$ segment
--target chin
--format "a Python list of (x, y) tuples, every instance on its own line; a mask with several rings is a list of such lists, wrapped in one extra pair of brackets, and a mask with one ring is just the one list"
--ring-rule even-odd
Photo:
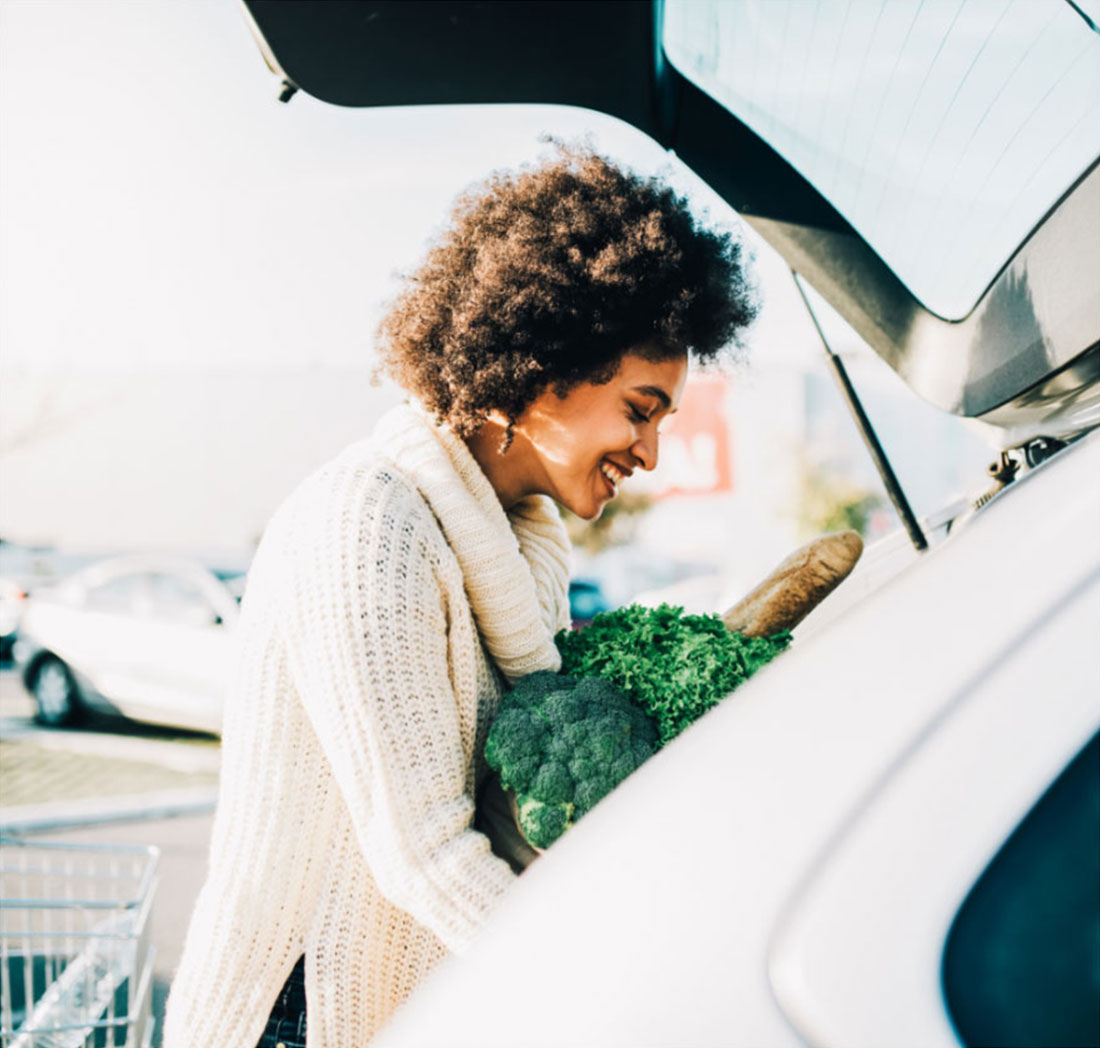
[(567, 507), (572, 512), (581, 519), (590, 522), (597, 520), (601, 515), (607, 503), (606, 501), (601, 501), (594, 504), (590, 503), (584, 505), (572, 506)]
[(580, 519), (590, 522), (597, 520), (612, 498), (603, 489), (591, 484), (573, 484), (568, 487), (561, 485), (552, 497), (565, 509)]

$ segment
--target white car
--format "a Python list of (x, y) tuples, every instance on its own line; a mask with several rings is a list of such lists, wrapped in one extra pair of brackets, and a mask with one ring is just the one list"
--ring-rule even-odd
[(382, 1047), (629, 1046), (910, 1046), (1088, 1044), (1072, 1035), (1095, 1029), (1098, 866), (1100, 631), (1100, 433), (1035, 473), (838, 620), (787, 652), (640, 769), (528, 869), (469, 955), (442, 967), (377, 1041)]
[(868, 550), (857, 573), (796, 632), (793, 647), (646, 764), (528, 868), (467, 956), (445, 962), (376, 1038), (378, 1048), (712, 1048), (821, 1045), (875, 1048), (1100, 1044), (1100, 97), (1100, 6), (1095, 2), (687, 0), (515, 4), (374, 2), (303, 5), (244, 0), (285, 102), (299, 89), (339, 105), (559, 102), (605, 111), (647, 132), (716, 189), (924, 400), (985, 430), (997, 459), (983, 497), (916, 518), (836, 356), (829, 357), (906, 530)]
[(0, 578), (0, 663), (6, 662), (10, 658), (17, 634), (25, 593), (19, 584), (10, 579)]
[(214, 572), (192, 561), (156, 556), (136, 555), (95, 562), (53, 588), (37, 591), (25, 601), (15, 653), (25, 685), (37, 702), (37, 720), (49, 726), (75, 724), (87, 710), (98, 709), (145, 721), (210, 732), (220, 731), (224, 698), (235, 651), (233, 636), (244, 579), (243, 571)]

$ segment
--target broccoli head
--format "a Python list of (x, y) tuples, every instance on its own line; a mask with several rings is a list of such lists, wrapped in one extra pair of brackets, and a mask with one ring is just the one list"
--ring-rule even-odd
[(746, 637), (728, 630), (718, 615), (686, 615), (681, 608), (663, 604), (656, 608), (631, 605), (596, 615), (590, 624), (577, 632), (563, 631), (555, 638), (562, 657), (562, 673), (585, 678), (595, 677), (610, 681), (656, 720), (661, 747), (790, 645), (790, 633), (785, 631), (770, 637)]
[(487, 739), (485, 753), (488, 764), (498, 773), (503, 786), (516, 792), (519, 825), (524, 835), (534, 847), (547, 847), (655, 752), (657, 733), (653, 720), (612, 683), (597, 678), (579, 680), (543, 670), (520, 679), (504, 697)]

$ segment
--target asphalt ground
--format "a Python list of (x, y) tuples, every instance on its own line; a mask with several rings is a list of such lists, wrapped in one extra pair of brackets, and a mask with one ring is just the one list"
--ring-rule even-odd
[(35, 706), (14, 669), (0, 670), (0, 827), (25, 829), (36, 813), (44, 820), (50, 812), (61, 813), (70, 808), (94, 815), (96, 811), (118, 808), (125, 797), (156, 799), (155, 795), (191, 791), (197, 796), (216, 789), (220, 764), (220, 745), (214, 736), (138, 724), (121, 718), (93, 715), (77, 729), (43, 728), (33, 720)]
[(211, 736), (137, 724), (116, 718), (94, 717), (78, 729), (45, 729), (33, 722), (34, 705), (13, 669), (0, 669), (0, 833), (32, 840), (105, 846), (138, 844), (155, 846), (160, 850), (158, 882), (151, 911), (152, 940), (156, 953), (152, 1002), (156, 1023), (153, 1046), (159, 1046), (164, 1003), (179, 958), (192, 909), (204, 877), (220, 758), (219, 740)]

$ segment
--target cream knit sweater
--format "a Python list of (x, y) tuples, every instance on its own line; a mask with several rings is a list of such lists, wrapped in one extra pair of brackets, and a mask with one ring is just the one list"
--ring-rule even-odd
[(552, 634), (568, 624), (566, 533), (552, 502), (543, 495), (527, 499), (506, 513), (466, 445), (415, 405), (402, 405), (383, 416), (371, 437), (355, 443), (303, 482), (275, 512), (253, 561), (242, 606), (239, 656), (226, 708), (221, 785), (206, 881), (198, 899), (167, 1005), (164, 1048), (253, 1048), (280, 989), (297, 958), (305, 953), (309, 1048), (352, 1048), (365, 1044), (447, 951), (462, 952), (515, 875), (490, 852), (488, 839), (471, 828), (474, 793), (484, 777), (483, 742), (501, 694), (497, 669), (508, 679), (561, 665)]

